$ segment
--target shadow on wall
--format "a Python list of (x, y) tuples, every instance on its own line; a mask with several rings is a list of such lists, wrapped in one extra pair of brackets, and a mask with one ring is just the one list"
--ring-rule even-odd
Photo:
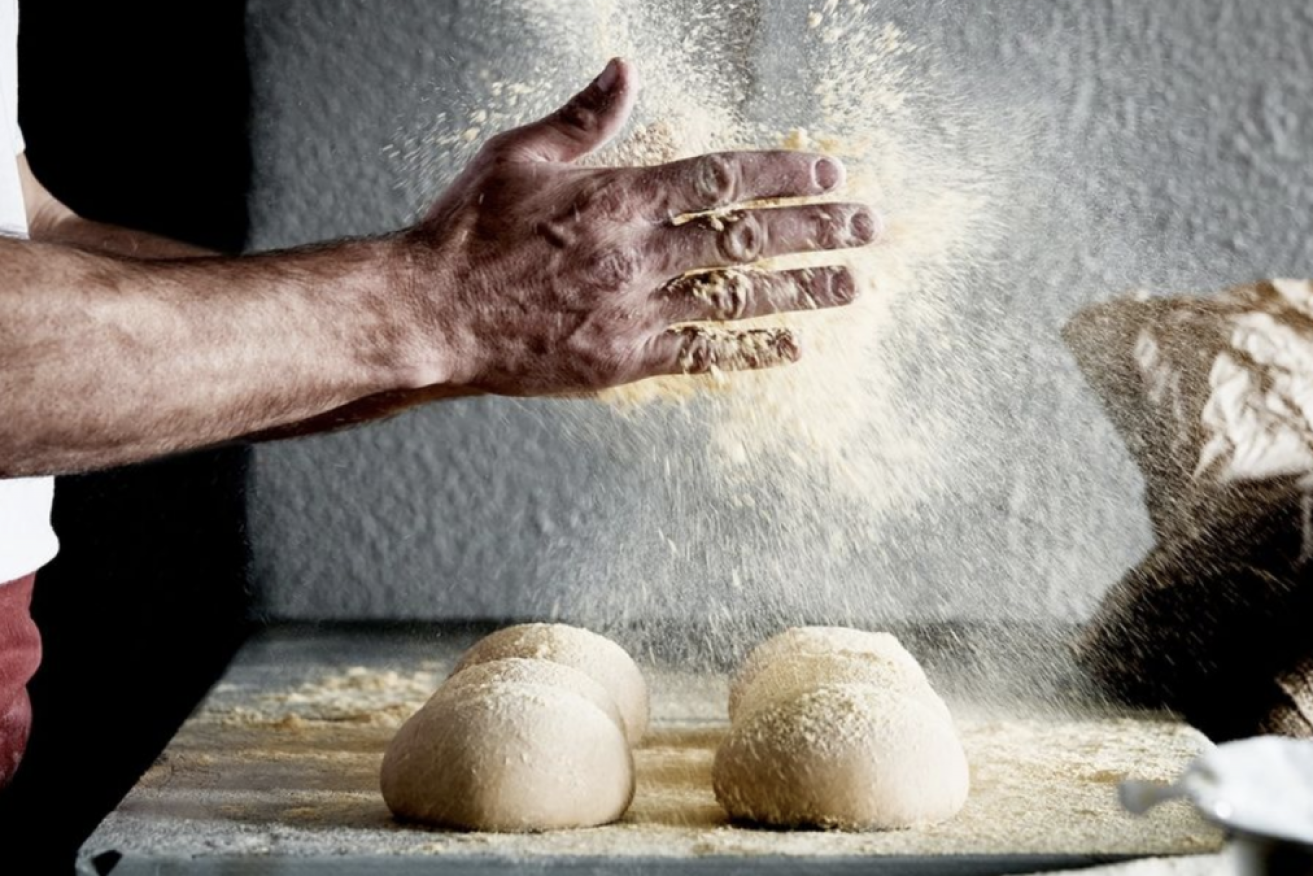
[[(150, 763), (223, 669), (247, 632), (243, 496), (247, 451), (237, 449), (202, 453), (132, 468), (60, 479), (54, 517), (62, 543), (61, 557), (39, 574), (33, 612), (44, 638), (44, 663), (31, 688), (35, 721), (31, 746), (14, 784), (0, 799), (0, 869), (31, 859), (23, 872), (71, 872), (75, 850)], [(230, 251), (241, 249), (247, 232), (245, 200), (249, 176), (246, 122), (249, 86), (243, 46), (243, 2), (110, 4), (73, 0), (25, 0), (20, 5), (20, 116), (33, 169), (53, 193), (84, 215)]]

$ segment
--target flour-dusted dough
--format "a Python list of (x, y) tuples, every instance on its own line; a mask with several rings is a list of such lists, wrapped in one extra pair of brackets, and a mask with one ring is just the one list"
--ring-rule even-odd
[(891, 635), (838, 627), (797, 627), (766, 640), (750, 653), (731, 680), (729, 710), (733, 726), (716, 756), (713, 773), (715, 795), (732, 817), (785, 827), (829, 827), (851, 829), (894, 829), (938, 822), (954, 816), (966, 800), (969, 782), (967, 763), (948, 708), (931, 687), (917, 660)]
[(516, 657), (500, 659), (469, 666), (446, 680), (435, 696), (446, 695), (466, 687), (485, 685), (496, 682), (508, 682), (537, 684), (560, 688), (582, 697), (592, 703), (608, 715), (623, 732), (626, 725), (612, 695), (595, 680), (580, 670), (567, 665), (546, 660)]
[(819, 827), (863, 830), (904, 828), (941, 822), (955, 815), (967, 799), (969, 779), (965, 754), (951, 722), (922, 698), (866, 684), (828, 684), (760, 709), (733, 726), (715, 759), (713, 777), (715, 795), (731, 817), (784, 827)]
[(785, 655), (814, 654), (828, 654), (843, 652), (868, 655), (870, 659), (899, 665), (908, 675), (918, 675), (924, 680), (924, 673), (916, 659), (901, 645), (895, 636), (881, 632), (871, 632), (845, 627), (806, 626), (790, 628), (762, 642), (748, 654), (730, 681), (729, 710), (731, 718), (739, 712), (740, 701), (759, 673)]
[(919, 665), (868, 651), (843, 650), (831, 652), (794, 651), (778, 655), (739, 688), (737, 697), (730, 699), (730, 720), (736, 723), (774, 703), (791, 699), (821, 685), (850, 683), (867, 684), (904, 695), (919, 698), (950, 722), (951, 716), (946, 705), (931, 686)]
[(596, 702), (596, 690), (584, 696), (568, 685), (492, 679), (484, 683), (463, 681), (441, 690), (402, 727), (387, 748), (381, 771), (381, 789), (386, 804), (400, 818), (441, 826), (484, 831), (533, 831), (594, 826), (620, 819), (635, 792), (632, 755), (621, 724)]
[(596, 681), (609, 692), (623, 716), (627, 736), (631, 744), (637, 744), (647, 730), (649, 718), (649, 696), (644, 678), (629, 654), (615, 642), (585, 629), (562, 624), (531, 623), (509, 627), (498, 631), (479, 641), (464, 654), (453, 672), (454, 677), (470, 666), (511, 657), (531, 658), (559, 663), (578, 669)]

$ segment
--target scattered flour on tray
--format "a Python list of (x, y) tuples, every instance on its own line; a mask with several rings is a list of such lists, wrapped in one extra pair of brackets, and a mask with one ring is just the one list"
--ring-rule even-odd
[(368, 716), (419, 707), (440, 677), (357, 667), (317, 674), (306, 683), (284, 687), (232, 686), (216, 690), (125, 801), (99, 828), (87, 847), (141, 855), (419, 855), (458, 858), (493, 856), (545, 861), (562, 856), (607, 856), (621, 859), (756, 855), (821, 857), (861, 855), (1176, 854), (1215, 851), (1222, 837), (1186, 805), (1170, 804), (1141, 819), (1119, 810), (1115, 785), (1124, 776), (1168, 782), (1208, 744), (1197, 732), (1170, 720), (1092, 714), (1080, 720), (963, 719), (960, 730), (972, 767), (973, 794), (958, 817), (944, 824), (911, 830), (864, 833), (758, 830), (731, 825), (711, 794), (711, 760), (727, 729), (722, 721), (685, 718), (724, 710), (724, 684), (706, 687), (703, 677), (682, 673), (660, 682), (654, 704), (654, 731), (635, 751), (638, 793), (623, 822), (602, 828), (535, 835), (498, 835), (413, 829), (394, 822), (378, 791), (378, 767), (396, 726)]

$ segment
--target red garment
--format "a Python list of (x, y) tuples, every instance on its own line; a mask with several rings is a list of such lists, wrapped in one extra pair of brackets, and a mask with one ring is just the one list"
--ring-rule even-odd
[(35, 578), (34, 574), (6, 584), (0, 584), (0, 789), (10, 781), (18, 767), (27, 743), (31, 724), (31, 709), (26, 685), (36, 671), (41, 659), (41, 643), (37, 629), (29, 614)]

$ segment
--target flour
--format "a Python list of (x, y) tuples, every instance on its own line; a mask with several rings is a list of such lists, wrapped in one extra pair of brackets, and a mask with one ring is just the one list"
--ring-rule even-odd
[(941, 315), (943, 285), (988, 242), (983, 216), (989, 205), (988, 184), (966, 165), (954, 166), (928, 149), (917, 119), (916, 88), (906, 60), (915, 50), (895, 26), (871, 23), (864, 4), (828, 5), (811, 11), (808, 54), (823, 59), (807, 81), (817, 110), (797, 125), (779, 126), (773, 108), (739, 104), (716, 107), (714, 128), (706, 124), (708, 102), (692, 88), (669, 105), (649, 110), (681, 120), (642, 128), (615, 148), (615, 158), (645, 165), (685, 157), (710, 148), (780, 148), (826, 152), (843, 158), (849, 171), (846, 189), (822, 200), (848, 200), (869, 203), (886, 216), (887, 228), (883, 242), (859, 250), (777, 258), (762, 266), (780, 270), (842, 263), (854, 273), (861, 295), (852, 307), (751, 320), (745, 326), (791, 327), (801, 338), (804, 358), (794, 367), (769, 372), (658, 379), (609, 393), (608, 398), (629, 404), (697, 398), (711, 433), (710, 449), (722, 479), (729, 484), (766, 477), (789, 487), (790, 498), (811, 500), (817, 488), (842, 494), (865, 507), (924, 499), (949, 477), (949, 461), (927, 452), (950, 430), (949, 424), (922, 417), (898, 393), (898, 372), (909, 351), (890, 346), (893, 325), (930, 327)]
[[(499, 0), (495, 17), (515, 26), (514, 45), (527, 49), (512, 67), (483, 70), (472, 93), (454, 95), (467, 109), (440, 115), (425, 129), (403, 135), (393, 154), (403, 184), (420, 205), (440, 190), (451, 167), (459, 167), (493, 132), (529, 122), (556, 109), (565, 88), (588, 81), (614, 54), (628, 58), (642, 86), (634, 123), (589, 164), (653, 165), (718, 150), (780, 148), (824, 152), (842, 158), (849, 174), (844, 190), (816, 200), (869, 202), (885, 220), (883, 239), (864, 249), (776, 258), (755, 269), (790, 269), (839, 264), (853, 271), (861, 295), (851, 307), (740, 321), (734, 328), (787, 328), (800, 339), (801, 362), (759, 373), (719, 367), (706, 376), (653, 379), (602, 395), (621, 421), (609, 429), (588, 410), (576, 414), (584, 441), (604, 441), (662, 479), (668, 505), (654, 513), (651, 499), (598, 524), (596, 557), (572, 552), (568, 565), (606, 594), (585, 604), (544, 605), (543, 612), (609, 631), (640, 625), (649, 641), (625, 642), (640, 649), (665, 637), (653, 620), (678, 616), (693, 599), (720, 592), (724, 601), (707, 620), (720, 638), (702, 651), (730, 652), (784, 622), (822, 620), (843, 623), (870, 613), (873, 588), (845, 571), (882, 540), (892, 515), (904, 529), (946, 492), (972, 480), (973, 426), (960, 409), (977, 392), (973, 374), (941, 371), (952, 340), (944, 321), (1000, 238), (994, 214), (1006, 194), (1010, 139), (985, 123), (986, 107), (962, 105), (932, 52), (866, 2), (827, 1), (808, 4)], [(712, 285), (700, 293), (712, 306), (734, 298)], [(935, 399), (922, 395), (925, 383), (934, 382)]]

